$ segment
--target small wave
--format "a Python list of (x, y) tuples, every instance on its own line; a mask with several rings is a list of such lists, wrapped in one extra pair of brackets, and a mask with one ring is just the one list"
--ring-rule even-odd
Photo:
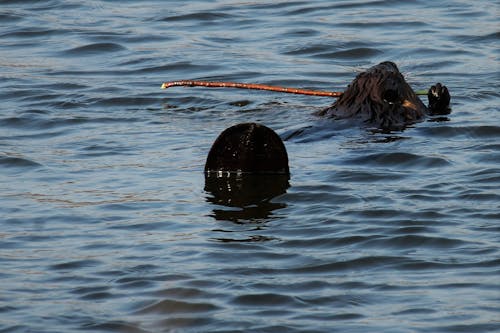
[(204, 302), (189, 302), (177, 300), (169, 299), (165, 299), (144, 307), (136, 312), (138, 314), (151, 314), (153, 313), (176, 314), (184, 313), (191, 314), (209, 312), (216, 311), (219, 307), (213, 304)]
[(496, 166), (500, 164), (500, 151), (496, 150), (498, 151), (492, 152), (491, 151), (478, 153), (472, 158), (476, 163), (486, 165), (491, 164), (489, 165), (494, 165)]
[(402, 173), (390, 172), (378, 172), (375, 170), (366, 171), (360, 170), (354, 170), (351, 169), (347, 170), (342, 170), (335, 173), (331, 176), (332, 181), (341, 181), (346, 183), (359, 182), (392, 182), (402, 180), (408, 176)]
[(359, 245), (366, 242), (371, 240), (374, 236), (348, 236), (346, 237), (319, 237), (289, 240), (282, 243), (282, 246), (288, 248), (293, 249), (302, 248), (306, 249), (317, 248), (322, 248), (341, 247), (348, 246)]
[(313, 29), (293, 29), (281, 35), (284, 37), (298, 38), (305, 37), (303, 38), (308, 38), (319, 35), (321, 33), (317, 30)]
[(257, 307), (264, 306), (268, 307), (271, 306), (286, 307), (286, 308), (299, 306), (304, 304), (294, 297), (291, 296), (273, 293), (267, 293), (265, 294), (247, 294), (234, 297), (231, 303), (236, 305), (243, 306)]
[(310, 56), (315, 58), (340, 59), (359, 59), (376, 56), (377, 55), (383, 53), (381, 50), (367, 46), (367, 44), (359, 42), (351, 42), (349, 43), (320, 43), (298, 47), (294, 45), (289, 50), (285, 50), (283, 54), (287, 55)]
[[(159, 277), (153, 276), (149, 276), (140, 274), (142, 275), (136, 276), (131, 276), (119, 278), (116, 281), (118, 287), (123, 289), (126, 286), (139, 282), (148, 282), (157, 281)], [(192, 278), (192, 277), (188, 275), (176, 274), (169, 274), (165, 275), (162, 275), (161, 278), (162, 281), (171, 281), (169, 282), (177, 281), (188, 280)], [(170, 293), (165, 294), (162, 290), (158, 292), (159, 296), (166, 296), (173, 295)], [(108, 274), (111, 276), (117, 276), (116, 272), (113, 271)], [(150, 270), (153, 271), (156, 267), (151, 267)], [(123, 275), (121, 271), (118, 275), (119, 276)], [(157, 296), (157, 293), (156, 291), (154, 295)], [(137, 267), (135, 270), (137, 271)]]
[(330, 6), (324, 6), (304, 7), (303, 5), (303, 7), (296, 9), (283, 12), (284, 17), (285, 16), (293, 16), (297, 15), (298, 16), (302, 16), (320, 11), (324, 11), (329, 9), (332, 7)]
[(322, 53), (315, 56), (315, 58), (328, 59), (342, 59), (351, 60), (355, 59), (356, 60), (373, 57), (383, 53), (381, 50), (373, 48), (365, 47), (355, 48), (339, 51), (327, 53)]
[(477, 138), (496, 138), (500, 137), (500, 126), (486, 125), (482, 125), (484, 126), (480, 126), (466, 127), (465, 129), (467, 132), (469, 136)]
[(301, 315), (296, 317), (296, 319), (303, 320), (311, 320), (315, 322), (320, 321), (328, 321), (332, 322), (339, 321), (344, 321), (342, 320), (348, 321), (361, 320), (366, 317), (363, 314), (355, 313), (348, 312), (346, 313), (333, 314), (329, 313), (324, 315), (312, 314), (307, 314)]
[(190, 62), (184, 61), (175, 62), (163, 65), (145, 67), (131, 71), (131, 73), (152, 73), (159, 74), (157, 73), (168, 72), (170, 76), (173, 71), (180, 71), (185, 72), (187, 71), (192, 72), (197, 71), (204, 72), (208, 72), (220, 68), (220, 66), (212, 65), (197, 65)]
[(493, 320), (489, 323), (465, 324), (443, 325), (439, 326), (429, 327), (429, 331), (440, 332), (496, 332), (500, 329), (500, 325), (497, 320), (495, 323)]
[(6, 12), (4, 13), (0, 13), (0, 22), (4, 23), (11, 22), (15, 22), (23, 19), (24, 18), (20, 15), (15, 14)]
[(466, 190), (462, 192), (455, 195), (455, 199), (467, 201), (472, 201), (479, 202), (483, 201), (486, 202), (490, 201), (493, 203), (499, 203), (500, 201), (500, 195), (496, 193), (488, 192), (484, 192), (480, 190), (476, 189), (474, 190)]
[(440, 138), (452, 138), (461, 136), (465, 136), (471, 138), (490, 138), (492, 139), (500, 137), (500, 126), (490, 125), (481, 125), (479, 126), (448, 126), (426, 127), (419, 127), (417, 130), (425, 136), (430, 136)]
[[(45, 130), (59, 128), (63, 128), (72, 126), (76, 126), (88, 123), (95, 123), (99, 124), (104, 123), (118, 123), (139, 121), (139, 118), (129, 117), (93, 117), (95, 118), (87, 117), (61, 118), (46, 119), (34, 117), (11, 117), (3, 119), (0, 119), (0, 127), (24, 129), (32, 131), (39, 130)], [(18, 135), (17, 138), (22, 138), (29, 137), (33, 138), (48, 137), (64, 134), (66, 132), (35, 132), (37, 133), (30, 134)]]
[[(8, 306), (0, 306), (0, 314), (3, 313), (11, 312), (15, 311), (19, 309), (18, 307), (10, 306), (6, 305)], [(7, 332), (9, 332), (8, 328), (6, 331)]]
[(38, 167), (42, 166), (42, 165), (34, 161), (27, 159), (19, 157), (4, 156), (0, 156), (0, 166), (4, 167), (19, 168), (27, 168)]
[(297, 274), (314, 274), (328, 272), (334, 272), (358, 269), (362, 270), (375, 269), (377, 268), (382, 269), (387, 268), (387, 266), (393, 266), (407, 262), (407, 258), (395, 256), (367, 256), (365, 257), (348, 260), (329, 263), (323, 263), (310, 266), (306, 266), (292, 269), (283, 270), (288, 273), (292, 271)]
[(165, 289), (158, 291), (154, 291), (154, 296), (162, 296), (179, 299), (193, 298), (204, 297), (208, 298), (216, 295), (208, 293), (202, 289), (197, 288), (183, 287), (179, 287), (175, 288), (171, 288)]
[(64, 54), (69, 55), (88, 55), (106, 53), (121, 51), (127, 49), (119, 44), (113, 43), (94, 43), (92, 44), (86, 45), (69, 49), (64, 51)]
[(157, 105), (161, 103), (161, 99), (159, 98), (133, 96), (129, 97), (112, 97), (99, 100), (91, 104), (94, 106), (142, 106), (140, 107), (151, 105)]
[(453, 39), (461, 43), (476, 43), (481, 44), (479, 43), (489, 42), (496, 43), (500, 38), (500, 32), (493, 32), (495, 33), (490, 33), (482, 35), (459, 35), (454, 37)]
[(83, 295), (101, 292), (103, 292), (109, 289), (109, 287), (107, 286), (94, 286), (86, 287), (88, 286), (84, 287), (78, 287), (71, 291), (73, 293), (79, 295)]
[(335, 45), (325, 44), (312, 44), (314, 45), (298, 46), (300, 47), (293, 46), (293, 49), (292, 49), (283, 53), (286, 55), (313, 55), (321, 53), (324, 53), (329, 51), (336, 47)]
[(413, 315), (428, 314), (432, 314), (436, 312), (437, 311), (433, 309), (421, 308), (409, 308), (411, 309), (407, 309), (400, 311), (391, 313), (394, 315)]
[(365, 243), (365, 246), (373, 246), (382, 248), (386, 248), (390, 247), (395, 248), (419, 248), (448, 249), (462, 246), (467, 243), (461, 240), (442, 237), (432, 237), (420, 235), (404, 235), (400, 236), (392, 237), (387, 238), (385, 237), (369, 241)]
[[(80, 324), (81, 328), (86, 331), (103, 332), (145, 332), (140, 329), (137, 325), (121, 321), (94, 322), (95, 318), (88, 322), (83, 322)], [(88, 320), (88, 317), (85, 318)]]
[(81, 260), (73, 261), (57, 264), (52, 265), (51, 264), (50, 269), (55, 270), (73, 270), (87, 267), (91, 267), (96, 266), (100, 264), (100, 261), (96, 260), (92, 260), (88, 259), (90, 260)]
[(106, 292), (94, 292), (96, 293), (91, 293), (84, 295), (83, 295), (79, 298), (82, 300), (105, 300), (114, 297), (114, 295), (110, 293)]
[(0, 35), (1, 38), (22, 38), (43, 37), (63, 33), (63, 31), (61, 30), (49, 29), (43, 29), (32, 27), (34, 28), (24, 28), (21, 30), (6, 32)]
[[(123, 145), (110, 145), (112, 144), (105, 145), (93, 144), (82, 148), (82, 153), (77, 154), (76, 156), (83, 157), (94, 157), (107, 156), (120, 155), (124, 155), (129, 153), (131, 149)], [(111, 204), (105, 205), (106, 208), (111, 210), (116, 205), (115, 209), (132, 209), (131, 207), (125, 204), (113, 203)]]
[(379, 22), (381, 21), (365, 22), (355, 22), (341, 23), (340, 25), (344, 27), (363, 29), (376, 28), (380, 28), (385, 26), (395, 29), (411, 28), (424, 27), (428, 25), (424, 22), (420, 21), (414, 21), (406, 20), (404, 21), (387, 21)]
[(46, 89), (66, 91), (71, 90), (76, 90), (80, 91), (89, 87), (88, 85), (80, 84), (80, 83), (60, 82), (55, 82), (57, 83), (52, 83), (40, 86), (39, 87), (39, 88)]
[(49, 129), (62, 126), (73, 125), (77, 125), (83, 123), (85, 119), (74, 118), (76, 119), (42, 119), (35, 117), (8, 117), (10, 118), (0, 119), (0, 126), (11, 128), (30, 129)]
[(345, 164), (351, 164), (367, 166), (403, 166), (409, 168), (434, 168), (447, 166), (451, 163), (444, 158), (435, 156), (432, 157), (403, 152), (396, 152), (390, 153), (371, 154), (346, 160)]
[(158, 19), (156, 20), (159, 21), (173, 22), (176, 21), (213, 21), (230, 18), (235, 16), (228, 14), (216, 12), (199, 12), (197, 13), (169, 16)]
[(266, 9), (272, 10), (273, 14), (275, 12), (282, 12), (282, 10), (291, 7), (303, 6), (304, 5), (308, 3), (301, 1), (277, 1), (275, 2), (248, 2), (248, 6), (252, 8), (253, 9), (264, 10), (268, 10)]
[(477, 171), (477, 170), (466, 176), (469, 177), (474, 183), (491, 184), (496, 184), (500, 183), (500, 168), (487, 168), (489, 169), (484, 169)]

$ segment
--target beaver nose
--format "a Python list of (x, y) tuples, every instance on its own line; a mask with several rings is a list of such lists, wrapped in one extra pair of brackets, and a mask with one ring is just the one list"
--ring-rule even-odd
[(383, 101), (389, 104), (394, 104), (400, 102), (400, 100), (399, 95), (397, 91), (393, 89), (388, 89), (383, 92), (382, 97)]

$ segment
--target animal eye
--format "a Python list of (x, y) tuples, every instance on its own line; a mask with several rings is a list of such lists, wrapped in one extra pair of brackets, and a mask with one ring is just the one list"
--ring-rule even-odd
[(393, 104), (399, 101), (398, 91), (390, 89), (383, 92), (385, 93), (382, 94), (382, 98), (384, 102), (386, 102), (390, 104)]

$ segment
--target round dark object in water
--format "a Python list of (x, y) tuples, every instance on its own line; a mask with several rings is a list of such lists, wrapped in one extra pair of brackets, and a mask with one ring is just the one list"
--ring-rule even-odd
[(271, 129), (263, 125), (255, 123), (240, 123), (224, 130), (215, 141), (208, 155), (205, 167), (205, 172), (255, 173), (256, 174), (262, 173), (267, 174), (271, 173), (278, 174), (289, 174), (288, 157), (285, 147), (280, 137)]

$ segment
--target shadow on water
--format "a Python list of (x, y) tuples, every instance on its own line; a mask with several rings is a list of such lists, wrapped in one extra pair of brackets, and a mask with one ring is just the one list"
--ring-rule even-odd
[(207, 173), (205, 177), (205, 191), (208, 193), (207, 200), (212, 203), (218, 205), (213, 210), (213, 217), (217, 220), (229, 221), (240, 224), (247, 222), (263, 222), (268, 220), (273, 215), (273, 211), (286, 207), (285, 203), (272, 201), (273, 198), (285, 193), (289, 186), (289, 175), (271, 174), (267, 175), (245, 174), (228, 174), (222, 175), (211, 173)]

